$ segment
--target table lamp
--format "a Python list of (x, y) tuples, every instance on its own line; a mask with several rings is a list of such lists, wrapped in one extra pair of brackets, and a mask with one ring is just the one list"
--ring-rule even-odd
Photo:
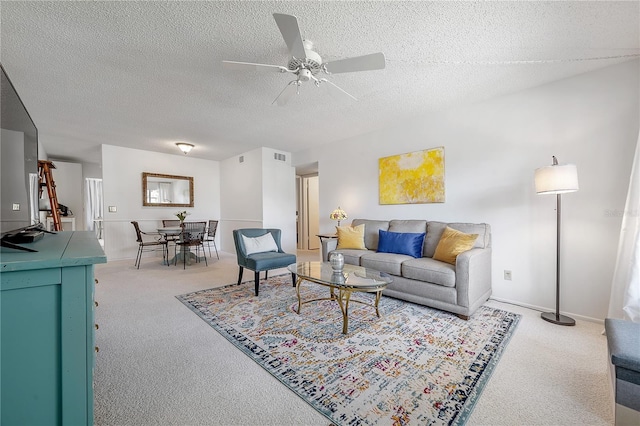
[(340, 226), (340, 221), (343, 220), (347, 219), (348, 217), (345, 211), (340, 208), (342, 207), (338, 206), (338, 208), (332, 211), (330, 215), (330, 219), (337, 220), (337, 226)]

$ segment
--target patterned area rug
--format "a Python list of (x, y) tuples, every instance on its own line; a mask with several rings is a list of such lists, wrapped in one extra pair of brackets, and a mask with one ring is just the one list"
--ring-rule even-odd
[[(380, 303), (381, 318), (376, 317), (373, 307), (351, 302), (349, 313), (349, 334), (342, 335), (342, 315), (338, 304), (333, 301), (314, 302), (302, 306), (301, 314), (296, 314), (297, 300), (290, 273), (261, 281), (259, 298), (254, 296), (253, 281), (177, 296), (180, 300), (238, 348), (334, 423), (339, 425), (408, 424), (465, 424), (481, 392), (515, 328), (520, 318), (518, 314), (482, 306), (467, 322), (451, 314), (382, 296)], [(326, 297), (329, 291), (326, 287), (304, 281), (300, 290), (303, 300)], [(371, 304), (371, 294), (356, 293), (351, 297)]]

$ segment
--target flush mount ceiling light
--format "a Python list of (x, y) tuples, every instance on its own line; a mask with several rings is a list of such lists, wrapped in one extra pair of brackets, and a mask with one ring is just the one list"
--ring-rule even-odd
[(179, 147), (179, 148), (185, 155), (189, 153), (192, 149), (194, 146), (194, 145), (189, 143), (183, 142), (179, 142), (175, 144)]

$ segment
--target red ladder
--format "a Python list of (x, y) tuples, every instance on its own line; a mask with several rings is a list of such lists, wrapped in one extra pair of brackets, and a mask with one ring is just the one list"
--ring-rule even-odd
[(53, 221), (54, 231), (62, 231), (61, 219), (60, 217), (59, 204), (57, 199), (55, 182), (54, 182), (51, 170), (56, 168), (54, 164), (50, 161), (38, 160), (39, 179), (40, 189), (40, 198), (42, 195), (42, 188), (46, 186), (48, 196), (50, 201), (50, 205)]

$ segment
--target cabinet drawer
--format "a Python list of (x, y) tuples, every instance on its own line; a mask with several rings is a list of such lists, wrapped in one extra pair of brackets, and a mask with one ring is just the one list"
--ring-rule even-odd
[(56, 284), (60, 284), (62, 281), (60, 268), (46, 268), (48, 269), (43, 269), (27, 271), (3, 272), (1, 276), (0, 285), (0, 290), (3, 291)]

